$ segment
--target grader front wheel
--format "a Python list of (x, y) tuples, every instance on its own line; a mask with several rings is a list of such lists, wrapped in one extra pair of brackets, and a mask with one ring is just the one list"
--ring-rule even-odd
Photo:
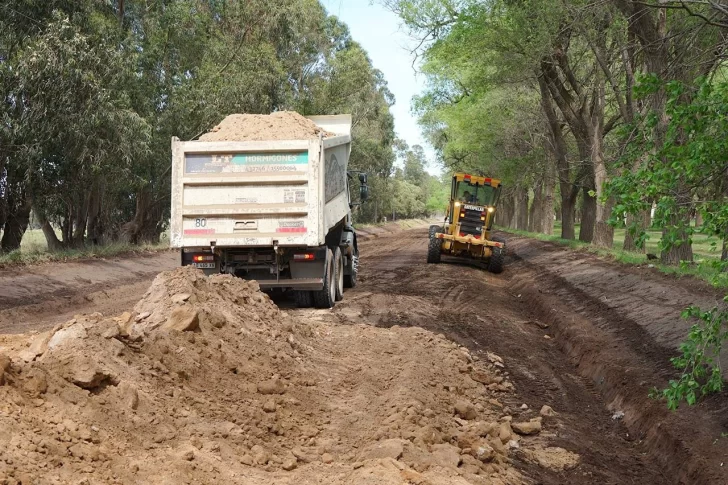
[(429, 240), (428, 250), (427, 257), (427, 263), (431, 263), (435, 264), (440, 263), (441, 259), (441, 252), (442, 240), (431, 236)]
[[(502, 272), (504, 268), (505, 258), (505, 247), (499, 248), (493, 248), (491, 256), (488, 263), (488, 270), (493, 273), (497, 274)], [(496, 242), (502, 243), (505, 245), (505, 240), (497, 237), (493, 237), (492, 240)]]

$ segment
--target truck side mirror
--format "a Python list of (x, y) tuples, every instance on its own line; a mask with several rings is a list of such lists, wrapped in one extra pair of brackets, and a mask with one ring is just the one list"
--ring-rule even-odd
[(359, 178), (360, 182), (362, 185), (366, 185), (367, 183), (367, 174), (365, 173), (359, 173)]
[[(363, 182), (360, 188), (360, 199), (361, 203), (365, 202), (367, 200), (369, 196), (369, 192), (368, 185), (366, 185), (366, 182)], [(364, 178), (366, 179), (366, 175)], [(361, 179), (361, 174), (360, 177)]]

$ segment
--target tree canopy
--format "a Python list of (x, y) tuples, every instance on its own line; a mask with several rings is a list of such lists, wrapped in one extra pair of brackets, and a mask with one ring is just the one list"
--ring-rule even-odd
[(370, 172), (372, 201), (355, 214), (359, 221), (378, 219), (393, 199), (391, 183), (396, 159), (394, 123), (390, 108), (395, 101), (381, 72), (375, 69), (365, 51), (353, 40), (346, 25), (326, 12), (318, 0), (251, 0), (243, 2), (188, 0), (170, 2), (134, 0), (104, 2), (55, 0), (46, 2), (1, 0), (0, 5), (0, 82), (3, 99), (0, 108), (0, 224), (3, 251), (17, 250), (32, 213), (41, 226), (52, 249), (123, 240), (133, 243), (157, 241), (168, 223), (170, 203), (171, 136), (192, 140), (231, 113), (268, 113), (279, 110), (296, 110), (305, 115), (351, 113), (354, 121), (351, 168)]

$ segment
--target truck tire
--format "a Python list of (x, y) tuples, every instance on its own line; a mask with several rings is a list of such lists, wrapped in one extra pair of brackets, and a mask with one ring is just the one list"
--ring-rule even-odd
[(313, 297), (311, 291), (294, 291), (294, 300), (298, 308), (309, 308), (313, 306)]
[(358, 251), (355, 250), (351, 258), (351, 261), (349, 267), (349, 274), (344, 276), (344, 288), (353, 288), (357, 285), (357, 280), (359, 264), (359, 260)]
[[(488, 265), (488, 269), (491, 273), (498, 274), (502, 272), (504, 268), (505, 256), (505, 246), (503, 248), (492, 248), (492, 254), (489, 260)], [(498, 237), (492, 237), (491, 240), (497, 242), (505, 244), (505, 239)]]
[(343, 300), (344, 296), (344, 269), (343, 258), (342, 253), (340, 247), (337, 246), (334, 251), (335, 275), (335, 300), (339, 301)]
[(441, 259), (441, 254), (442, 240), (434, 237), (430, 237), (429, 241), (427, 257), (427, 263), (435, 264), (440, 263)]
[(333, 260), (333, 253), (329, 248), (327, 251), (326, 261), (324, 269), (324, 285), (322, 289), (313, 292), (313, 298), (315, 308), (329, 309), (334, 307), (336, 299), (335, 277), (336, 267)]
[(436, 234), (434, 233), (441, 232), (439, 231), (443, 228), (439, 225), (430, 225), (429, 228), (429, 237), (431, 238)]

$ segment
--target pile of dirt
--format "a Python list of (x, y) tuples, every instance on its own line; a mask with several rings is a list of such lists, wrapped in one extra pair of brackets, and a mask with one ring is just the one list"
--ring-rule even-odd
[(288, 140), (304, 140), (316, 138), (323, 134), (324, 137), (333, 136), (333, 134), (327, 132), (308, 119), (296, 112), (283, 111), (273, 113), (269, 115), (247, 114), (233, 114), (228, 116), (210, 131), (198, 138), (202, 141), (265, 141)]
[[(225, 275), (208, 277), (188, 267), (160, 274), (133, 311), (111, 319), (98, 314), (79, 316), (52, 331), (19, 340), (0, 350), (0, 483), (219, 483), (270, 484), (319, 483), (342, 484), (509, 484), (528, 483), (510, 463), (512, 450), (529, 451), (535, 463), (549, 459), (537, 436), (549, 418), (534, 411), (512, 413), (498, 398), (514, 392), (498, 355), (482, 361), (442, 337), (418, 328), (381, 328), (300, 321), (278, 309), (256, 284)], [(568, 466), (574, 466), (579, 457), (570, 456)]]

